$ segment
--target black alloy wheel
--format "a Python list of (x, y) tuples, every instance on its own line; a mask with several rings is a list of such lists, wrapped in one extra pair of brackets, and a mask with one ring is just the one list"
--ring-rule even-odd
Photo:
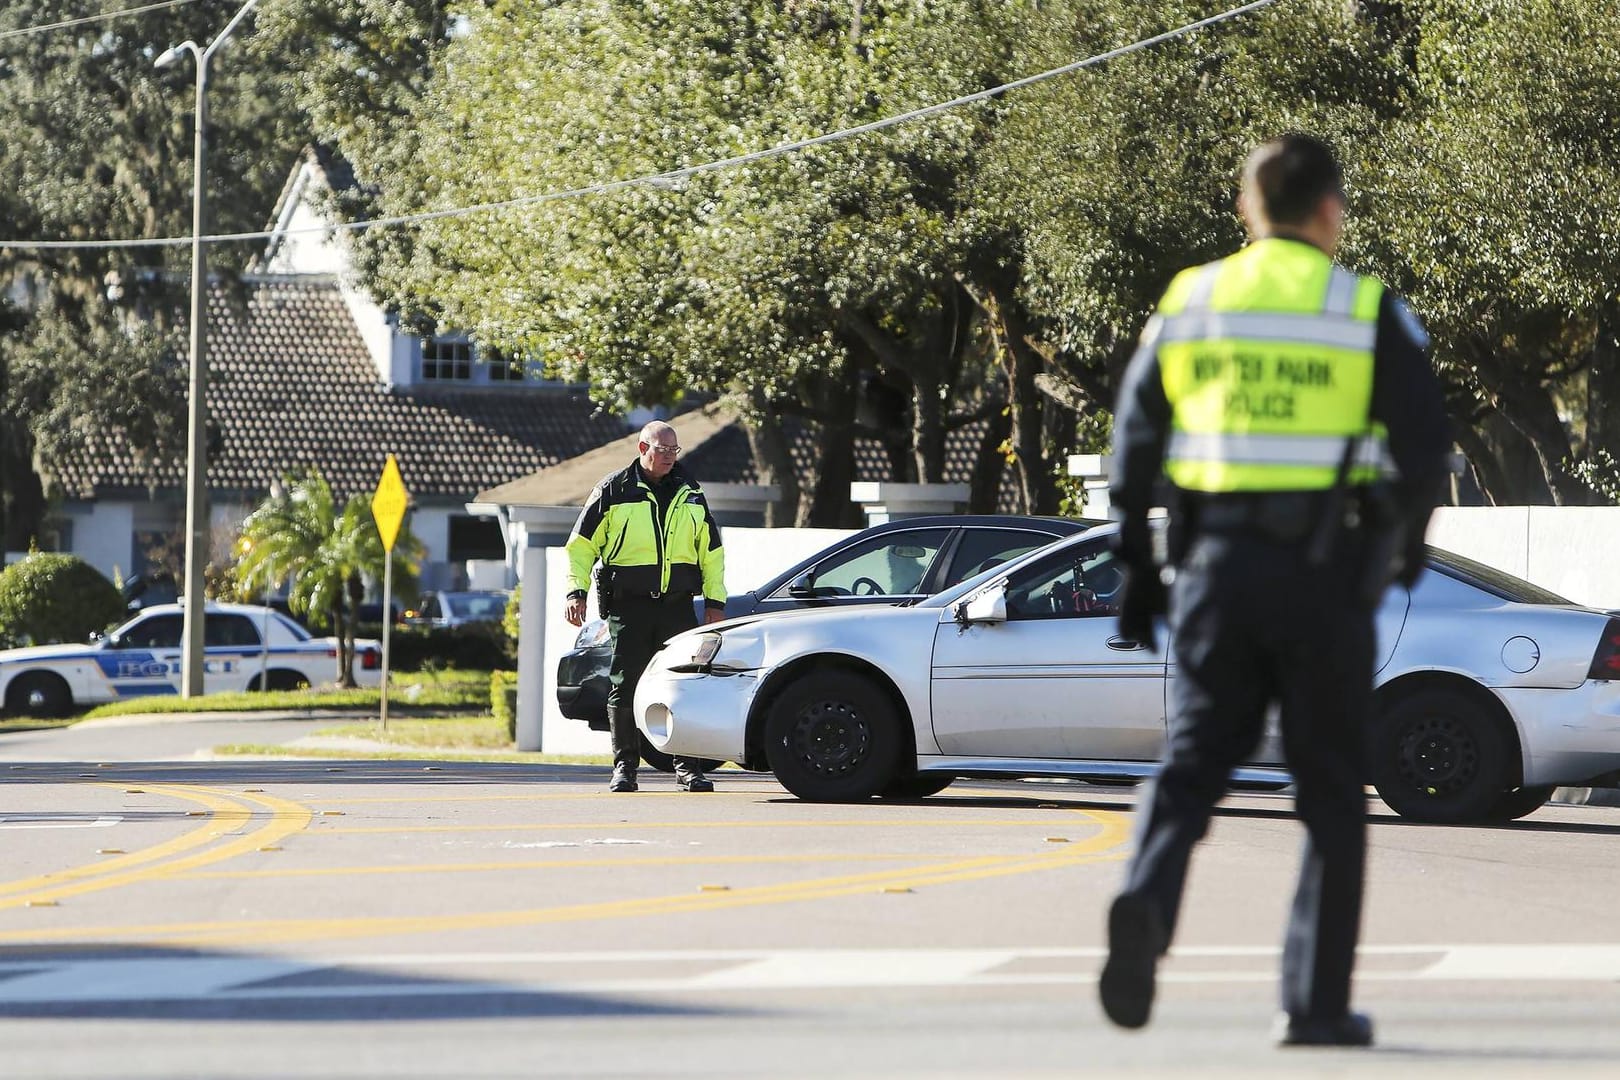
[(777, 778), (792, 794), (808, 801), (859, 801), (878, 795), (895, 782), (902, 743), (897, 712), (886, 693), (865, 676), (848, 671), (831, 670), (812, 673), (787, 688), (771, 706), (766, 722), (767, 757)]
[(1509, 791), (1509, 750), (1502, 730), (1482, 705), (1461, 692), (1428, 689), (1398, 700), (1375, 720), (1372, 751), (1374, 784), (1383, 800), (1401, 816), (1435, 823), (1460, 823), (1487, 819), (1493, 806)]

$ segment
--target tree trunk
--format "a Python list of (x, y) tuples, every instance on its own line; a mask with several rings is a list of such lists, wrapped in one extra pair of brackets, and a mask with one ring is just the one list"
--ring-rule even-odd
[(861, 521), (859, 509), (850, 499), (850, 486), (855, 478), (854, 444), (856, 435), (855, 414), (856, 392), (855, 381), (859, 373), (851, 367), (841, 378), (828, 380), (821, 414), (823, 418), (817, 425), (818, 457), (810, 498), (800, 503), (797, 524), (803, 527), (839, 528), (859, 528)]
[(944, 423), (945, 411), (941, 396), (941, 385), (923, 380), (914, 380), (913, 404), (912, 447), (917, 482), (925, 483), (942, 483), (944, 479), (945, 429)]
[(770, 528), (790, 526), (797, 521), (801, 502), (801, 488), (780, 413), (775, 410), (760, 391), (754, 390), (751, 395), (753, 408), (751, 416), (744, 425), (759, 482), (765, 485), (775, 484), (779, 490), (778, 499), (766, 507), (764, 525)]
[(1003, 445), (1010, 436), (1011, 418), (1009, 410), (999, 409), (994, 412), (988, 420), (977, 449), (971, 480), (968, 513), (990, 514), (998, 511), (1003, 477), (1007, 466)]
[(1587, 393), (1585, 447), (1584, 459), (1596, 466), (1602, 466), (1604, 453), (1613, 462), (1620, 464), (1620, 308), (1608, 308), (1600, 315), (1587, 368)]

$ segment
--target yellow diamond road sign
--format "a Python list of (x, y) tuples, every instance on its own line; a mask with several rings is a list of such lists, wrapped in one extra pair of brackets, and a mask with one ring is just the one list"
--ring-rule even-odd
[(371, 502), (371, 506), (385, 550), (391, 551), (397, 539), (408, 504), (408, 495), (395, 456), (389, 453), (382, 475)]

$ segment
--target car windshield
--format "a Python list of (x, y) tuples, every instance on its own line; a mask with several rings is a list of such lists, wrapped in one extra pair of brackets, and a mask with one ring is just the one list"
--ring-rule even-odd
[(1539, 586), (1501, 570), (1445, 550), (1429, 547), (1426, 551), (1429, 563), (1435, 569), (1510, 602), (1535, 605), (1571, 606), (1573, 602)]
[(292, 636), (294, 640), (301, 641), (311, 640), (312, 636), (308, 630), (289, 617), (280, 612), (272, 612), (272, 618)]
[(448, 614), (458, 618), (499, 620), (504, 613), (507, 598), (502, 593), (471, 593), (469, 594), (445, 594), (444, 601)]
[[(987, 570), (917, 604), (920, 607), (949, 607), (977, 591), (984, 585), (1007, 577), (1031, 562), (1091, 536), (1098, 535), (1098, 530), (1092, 529), (1062, 538), (1037, 548), (1008, 562)], [(1103, 527), (1109, 533), (1114, 528), (1111, 524)]]

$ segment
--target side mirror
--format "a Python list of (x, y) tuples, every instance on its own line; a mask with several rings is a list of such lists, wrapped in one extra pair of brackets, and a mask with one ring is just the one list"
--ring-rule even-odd
[(817, 595), (815, 586), (816, 576), (816, 570), (812, 569), (805, 572), (793, 580), (788, 586), (787, 591), (789, 595), (799, 599), (813, 599)]
[(1007, 621), (1007, 606), (1004, 586), (998, 585), (980, 593), (958, 605), (956, 611), (956, 620), (963, 625), (981, 623), (1003, 623)]

